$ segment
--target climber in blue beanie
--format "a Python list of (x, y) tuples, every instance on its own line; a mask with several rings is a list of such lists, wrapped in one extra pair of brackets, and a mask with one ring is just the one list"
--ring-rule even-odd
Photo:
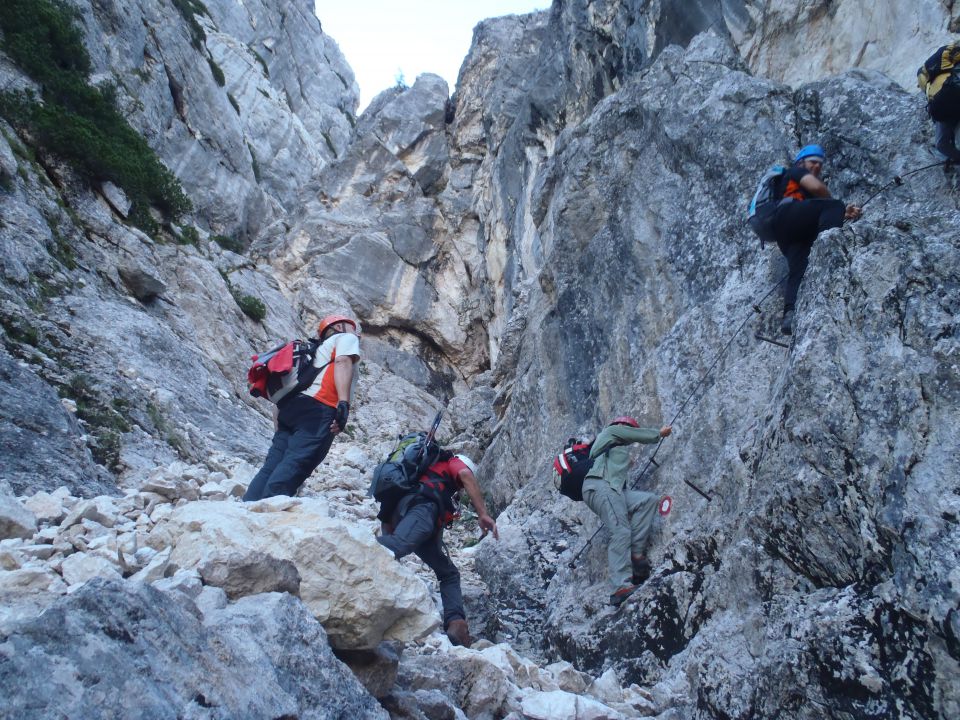
[(855, 220), (861, 216), (861, 209), (854, 205), (846, 205), (840, 200), (832, 198), (830, 191), (820, 178), (826, 155), (821, 145), (811, 144), (802, 148), (796, 155), (792, 166), (786, 169), (780, 181), (780, 197), (773, 220), (772, 228), (778, 247), (787, 260), (789, 272), (784, 292), (784, 303), (781, 332), (787, 335), (793, 334), (794, 320), (794, 309), (800, 283), (805, 273), (811, 248), (819, 233), (827, 229), (840, 227), (845, 220)]

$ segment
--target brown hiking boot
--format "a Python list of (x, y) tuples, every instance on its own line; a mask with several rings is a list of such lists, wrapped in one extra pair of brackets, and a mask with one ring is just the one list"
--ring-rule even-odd
[(453, 619), (448, 625), (446, 631), (447, 636), (452, 644), (456, 646), (470, 647), (472, 643), (472, 639), (470, 635), (467, 622), (463, 619)]
[(622, 587), (613, 593), (610, 597), (609, 601), (611, 605), (618, 607), (640, 587), (637, 585), (628, 585), (623, 587)]

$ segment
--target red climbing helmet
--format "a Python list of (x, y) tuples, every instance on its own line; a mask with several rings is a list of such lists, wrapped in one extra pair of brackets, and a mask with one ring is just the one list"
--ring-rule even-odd
[(327, 329), (332, 325), (341, 322), (349, 323), (356, 330), (356, 325), (355, 321), (345, 316), (339, 315), (330, 315), (323, 318), (320, 322), (318, 328), (318, 337), (322, 337), (326, 329)]
[(636, 428), (640, 427), (636, 419), (632, 417), (628, 416), (618, 416), (611, 421), (608, 425), (614, 425), (621, 424), (630, 426)]

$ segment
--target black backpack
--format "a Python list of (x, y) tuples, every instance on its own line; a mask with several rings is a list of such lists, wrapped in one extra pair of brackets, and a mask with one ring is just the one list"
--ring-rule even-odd
[(426, 431), (401, 435), (395, 448), (384, 461), (374, 468), (372, 480), (368, 494), (381, 504), (381, 515), (389, 515), (401, 498), (420, 489), (420, 478), (426, 471), (429, 466), (437, 462), (441, 451), (439, 446)]
[[(571, 437), (562, 451), (555, 456), (553, 464), (554, 476), (554, 483), (561, 494), (575, 501), (583, 501), (582, 488), (584, 480), (588, 472), (592, 467), (596, 459), (589, 457), (593, 442), (587, 443)], [(602, 455), (609, 451), (609, 447)]]

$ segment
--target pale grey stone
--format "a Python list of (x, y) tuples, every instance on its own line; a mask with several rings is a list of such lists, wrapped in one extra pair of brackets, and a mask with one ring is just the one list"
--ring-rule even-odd
[(61, 522), (59, 527), (62, 533), (77, 524), (86, 521), (91, 521), (105, 528), (111, 528), (115, 525), (117, 517), (117, 510), (114, 498), (106, 496), (98, 496), (88, 500), (83, 500), (72, 508)]
[(144, 268), (136, 266), (125, 265), (118, 268), (118, 273), (129, 291), (137, 299), (146, 302), (150, 302), (167, 290), (166, 284), (154, 274)]
[(197, 568), (204, 584), (222, 588), (232, 601), (242, 597), (267, 592), (287, 592), (299, 597), (300, 583), (300, 575), (295, 564), (289, 560), (282, 560), (263, 552), (253, 551), (231, 551), (212, 555), (205, 559)]
[(65, 487), (61, 487), (52, 493), (40, 490), (31, 496), (22, 499), (24, 506), (32, 512), (40, 524), (59, 523), (65, 516), (67, 511), (64, 502), (69, 493)]
[(186, 598), (194, 602), (203, 590), (203, 583), (199, 574), (195, 569), (177, 569), (173, 574), (151, 582), (154, 587), (165, 593)]
[(127, 217), (131, 208), (132, 203), (122, 189), (110, 181), (106, 181), (101, 184), (100, 189), (101, 193), (112, 208), (123, 217)]
[(0, 540), (11, 538), (31, 538), (37, 530), (37, 520), (35, 516), (11, 491), (9, 484), (0, 482)]
[(224, 608), (230, 603), (226, 593), (222, 588), (205, 585), (195, 600), (196, 606), (204, 616), (213, 611)]
[(90, 580), (97, 577), (119, 579), (121, 576), (117, 564), (101, 556), (84, 552), (77, 552), (64, 559), (61, 565), (61, 573), (66, 583), (72, 589), (84, 584)]

